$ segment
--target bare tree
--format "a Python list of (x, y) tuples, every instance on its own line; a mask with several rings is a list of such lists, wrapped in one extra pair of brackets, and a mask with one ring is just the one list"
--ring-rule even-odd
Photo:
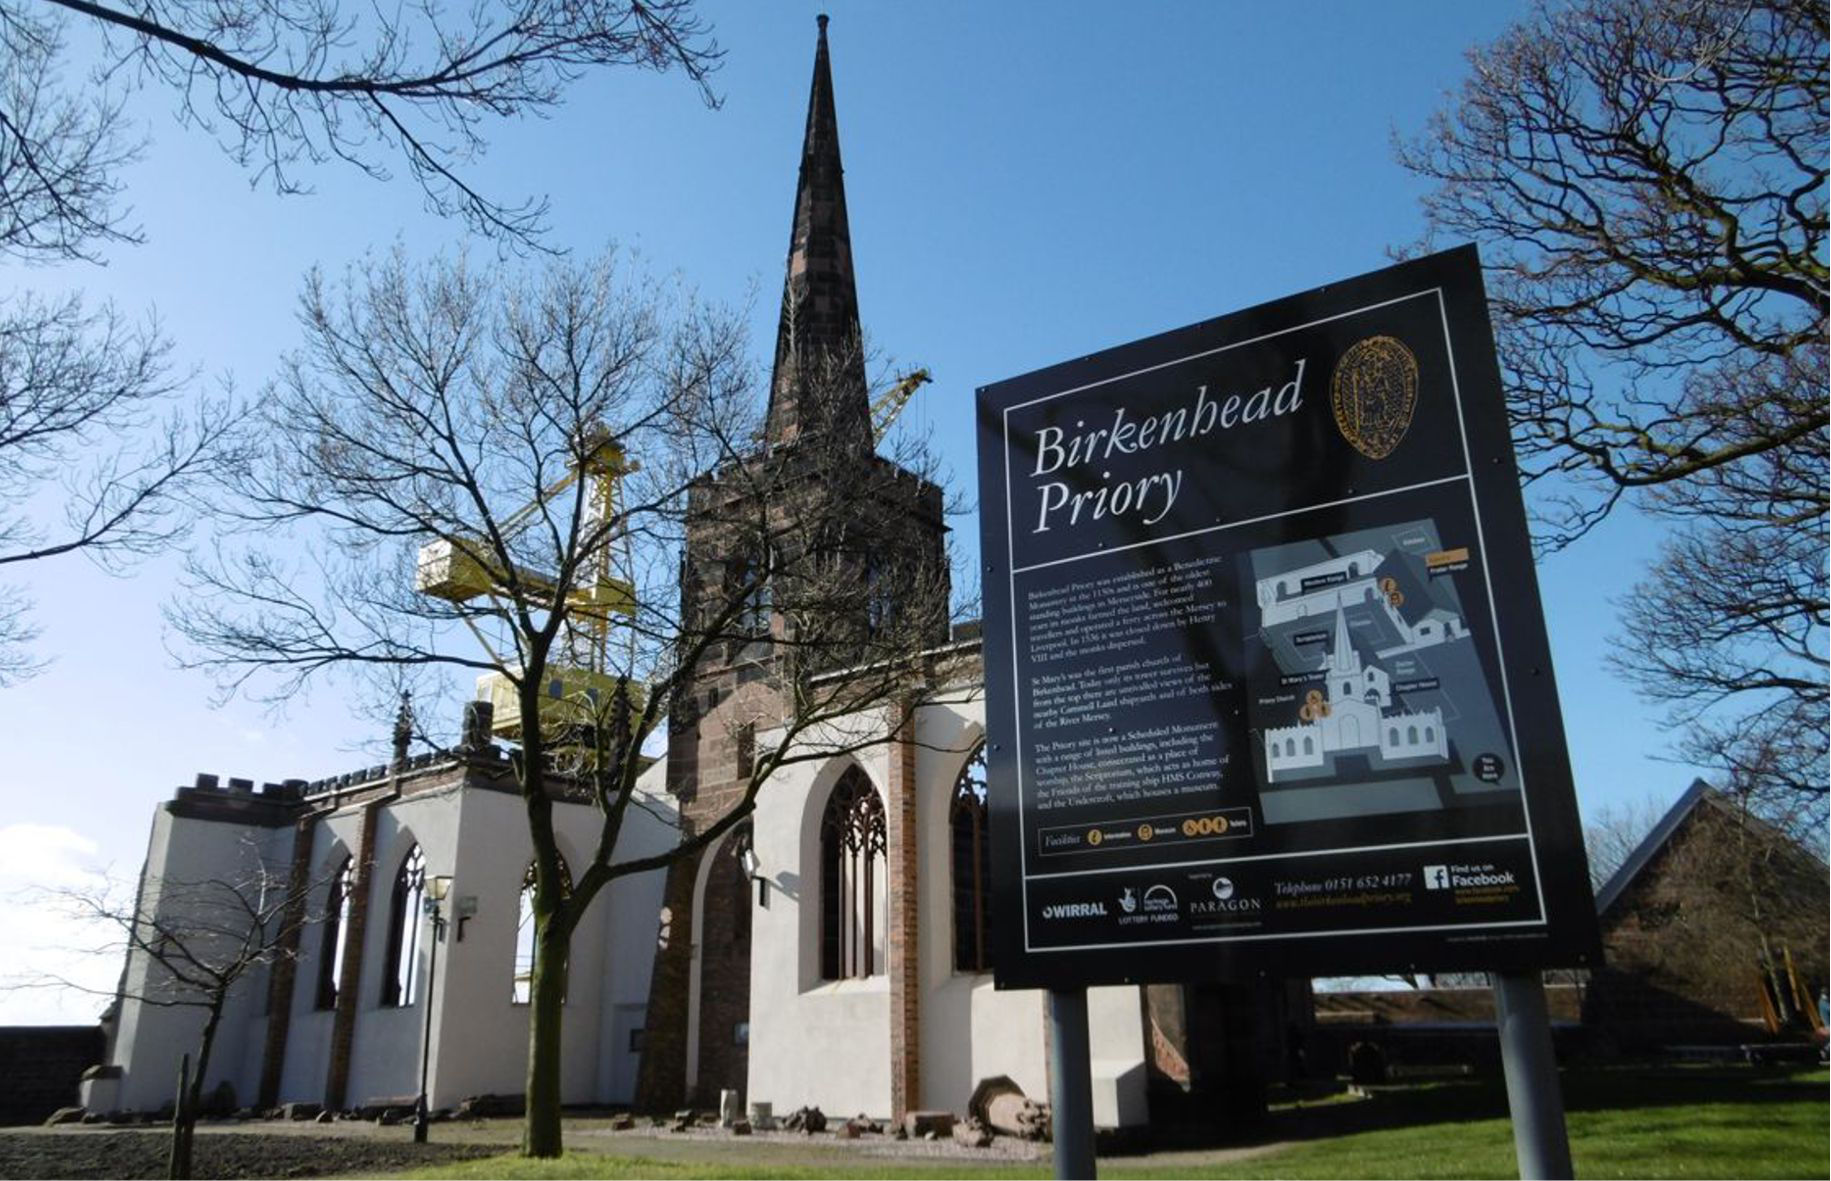
[[(278, 963), (297, 956), (300, 932), (309, 921), (308, 897), (325, 883), (293, 880), (287, 864), (269, 865), (256, 846), (244, 842), (235, 863), (218, 876), (191, 879), (156, 875), (143, 877), (135, 890), (125, 891), (110, 883), (41, 890), (42, 901), (68, 917), (73, 928), (107, 932), (103, 945), (89, 949), (95, 954), (126, 959), (117, 989), (106, 993), (111, 999), (155, 1007), (193, 1010), (198, 1016), (195, 1050), (185, 1091), (175, 1101), (172, 1177), (189, 1176), (191, 1131), (204, 1106), (205, 1082), (219, 1029), (232, 997), (266, 985), (266, 973)], [(50, 987), (96, 991), (62, 977), (17, 979), (13, 987)]]
[(1643, 874), (1646, 884), (1628, 899), (1643, 937), (1625, 942), (1610, 951), (1613, 970), (1644, 972), (1688, 982), (1680, 991), (1693, 996), (1747, 996), (1751, 987), (1760, 987), (1781, 1026), (1798, 1020), (1800, 984), (1823, 977), (1827, 967), (1827, 871), (1816, 832), (1808, 844), (1755, 813), (1747, 798), (1712, 792), (1703, 797), (1687, 824), (1679, 828)]
[(1657, 799), (1649, 795), (1637, 801), (1605, 806), (1583, 828), (1585, 851), (1589, 867), (1592, 892), (1599, 893), (1603, 887), (1628, 860), (1667, 810)]
[[(585, 71), (606, 66), (681, 71), (714, 103), (708, 80), (722, 56), (690, 0), (527, 0), (466, 6), (342, 6), (334, 0), (159, 0), (120, 7), (84, 0), (0, 0), (0, 257), (28, 263), (100, 261), (102, 248), (142, 240), (124, 200), (122, 173), (145, 148), (127, 104), (139, 88), (163, 88), (175, 97), (179, 119), (212, 135), (233, 159), (281, 194), (304, 191), (312, 166), (341, 161), (379, 180), (404, 170), (433, 210), (509, 247), (544, 249), (545, 199), (507, 201), (478, 190), (463, 177), (497, 122), (547, 111)], [(133, 325), (108, 305), (86, 308), (76, 296), (47, 301), (19, 291), (0, 298), (0, 547), (0, 565), (80, 550), (110, 566), (173, 538), (185, 525), (186, 498), (232, 420), (226, 405), (204, 399), (182, 408), (176, 396), (189, 378), (168, 371), (169, 345), (153, 323)], [(36, 670), (24, 591), (0, 585), (0, 686)], [(53, 474), (65, 477), (66, 530), (43, 526)], [(100, 50), (87, 70), (70, 62), (73, 24)]]
[[(535, 281), (457, 261), (412, 266), (398, 254), (357, 268), (340, 287), (312, 275), (301, 305), (306, 344), (263, 399), (264, 451), (228, 472), (234, 504), (253, 534), (194, 564), (192, 595), (170, 612), (176, 628), (229, 687), (284, 697), (333, 669), (446, 681), (492, 674), (510, 699), (518, 728), (513, 758), (534, 850), (534, 942), (525, 1152), (558, 1154), (560, 1034), (570, 938), (595, 898), (614, 880), (700, 854), (750, 814), (759, 787), (780, 766), (884, 740), (880, 719), (920, 682), (919, 652), (947, 634), (947, 578), (918, 559), (894, 524), (923, 482), (869, 450), (811, 447), (762, 452), (744, 336), (736, 316), (621, 271), (615, 257), (556, 267)], [(712, 652), (741, 654), (782, 689), (782, 713), (754, 719), (757, 741), (744, 788), (723, 812), (656, 856), (632, 857), (618, 850), (649, 736), (692, 709), (696, 671)], [(554, 832), (555, 800), (590, 802), (602, 820), (589, 863), (562, 874)], [(303, 544), (317, 557), (307, 569), (276, 556)], [(833, 376), (856, 372), (854, 358), (835, 358)], [(567, 690), (558, 704), (545, 700), (555, 681)]]
[[(89, 311), (75, 296), (49, 301), (25, 294), (0, 298), (0, 503), (0, 568), (80, 552), (110, 570), (163, 548), (188, 527), (200, 474), (235, 417), (227, 402), (206, 400), (188, 409), (171, 405), (176, 382), (166, 366), (168, 347), (154, 324), (130, 325), (109, 307)], [(18, 588), (0, 586), (0, 688), (28, 676), (38, 667), (29, 647), (35, 633), (27, 619), (27, 598)], [(64, 521), (56, 525), (42, 519), (51, 499), (61, 501)]]
[[(723, 56), (689, 0), (527, 0), (466, 6), (346, 7), (333, 0), (158, 0), (121, 7), (84, 0), (9, 0), (0, 6), (0, 103), (0, 229), (12, 254), (56, 258), (81, 256), (93, 242), (134, 238), (117, 207), (119, 169), (139, 148), (123, 118), (125, 94), (136, 84), (162, 86), (176, 98), (178, 118), (213, 135), (232, 158), (283, 194), (304, 191), (308, 167), (338, 161), (381, 180), (402, 169), (422, 191), (429, 208), (483, 235), (524, 246), (537, 244), (545, 225), (545, 200), (506, 203), (476, 189), (461, 173), (487, 147), (486, 126), (554, 108), (568, 85), (592, 68), (680, 69), (714, 103), (708, 80)], [(58, 64), (70, 19), (92, 24), (103, 34), (103, 53), (82, 85), (69, 89)]]
[(1826, 308), (1826, 6), (1819, 0), (1584, 0), (1540, 10), (1493, 45), (1470, 52), (1470, 75), (1457, 99), (1419, 137), (1399, 146), (1401, 164), (1438, 184), (1424, 202), (1431, 231), (1469, 237), (1482, 243), (1517, 437), (1529, 477), (1558, 472), (1583, 477), (1600, 493), (1596, 502), (1570, 502), (1554, 544), (1587, 527), (1627, 489), (1682, 481), (1780, 448), (1821, 446), (1827, 416), (1821, 389)]
[(1739, 781), (1760, 770), (1801, 786), (1823, 812), (1826, 756), (1827, 499), (1826, 266), (1827, 9), (1823, 0), (1582, 0), (1541, 9), (1494, 44), (1471, 52), (1469, 80), (1423, 134), (1398, 148), (1402, 164), (1438, 184), (1424, 201), (1431, 232), (1474, 238), (1482, 245), (1510, 412), (1526, 478), (1538, 482), (1541, 545), (1555, 549), (1579, 537), (1625, 497), (1676, 528), (1662, 555), (1625, 603), (1613, 664), (1651, 700), (1667, 705), (1684, 753)]

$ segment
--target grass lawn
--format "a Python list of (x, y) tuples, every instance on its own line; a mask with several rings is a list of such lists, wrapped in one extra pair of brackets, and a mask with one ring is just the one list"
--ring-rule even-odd
[[(1825, 1178), (1831, 1173), (1827, 1071), (1739, 1067), (1577, 1070), (1563, 1076), (1576, 1175), (1586, 1178)], [(1100, 1173), (1107, 1178), (1448, 1178), (1517, 1176), (1504, 1096), (1497, 1080), (1382, 1087), (1364, 1101), (1277, 1110), (1265, 1132), (1269, 1141), (1256, 1152), (1195, 1151), (1101, 1158)], [(849, 1154), (842, 1146), (810, 1143), (804, 1149), (757, 1142), (684, 1142), (632, 1137), (618, 1142), (619, 1154), (571, 1153), (558, 1161), (532, 1162), (509, 1154), (405, 1175), (448, 1178), (813, 1178), (1048, 1177), (1048, 1165), (964, 1167), (964, 1160), (891, 1161)]]

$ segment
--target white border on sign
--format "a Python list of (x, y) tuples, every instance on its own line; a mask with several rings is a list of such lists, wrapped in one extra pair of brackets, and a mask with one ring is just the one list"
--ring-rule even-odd
[[(1021, 898), (1025, 952), (1032, 954), (1186, 944), (1212, 944), (1332, 936), (1449, 930), (1474, 932), (1514, 927), (1543, 927), (1549, 923), (1526, 789), (1527, 775), (1518, 737), (1493, 585), (1461, 398), (1459, 377), (1442, 287), (1431, 287), (1034, 398), (1003, 408), (1001, 423), (1005, 477), (1005, 531), (1013, 671), (1018, 667), (1016, 577), (1025, 572), (1339, 506), (1461, 481), (1467, 485), (1474, 520), (1511, 748), (1520, 784), (1521, 808), (1525, 823), (1524, 833), (1221, 858), (1207, 858), (1142, 867), (1155, 870), (1200, 866), (1216, 866), (1296, 856), (1317, 857), (1386, 850), (1525, 839), (1528, 843), (1539, 913), (1535, 919), (1474, 923), (1239, 935), (1194, 936), (1167, 940), (1137, 940), (1039, 948), (1032, 943), (1027, 889), (1032, 880), (1140, 871), (1139, 866), (1032, 874), (1029, 868), (1030, 822), (1024, 803), (1023, 725), (1017, 680), (1012, 677), (1012, 715), (1018, 748), (1013, 752), (1018, 788)], [(1099, 549), (1018, 568), (1015, 562), (1009, 414), (1031, 406), (1419, 298), (1434, 295), (1437, 302), (1465, 466), (1463, 474), (1203, 528), (1110, 549)]]

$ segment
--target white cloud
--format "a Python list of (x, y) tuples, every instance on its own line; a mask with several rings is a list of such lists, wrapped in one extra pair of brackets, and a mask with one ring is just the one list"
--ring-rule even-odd
[(100, 848), (96, 843), (75, 830), (64, 826), (19, 823), (0, 826), (0, 890), (24, 886), (63, 887), (93, 884), (98, 874), (95, 858)]
[[(93, 1022), (105, 1005), (122, 966), (118, 950), (107, 950), (119, 937), (108, 924), (77, 919), (57, 900), (57, 890), (105, 888), (107, 881), (96, 864), (97, 844), (76, 830), (62, 826), (20, 823), (0, 826), (0, 1024), (85, 1024)], [(64, 979), (79, 987), (50, 985), (53, 979)]]

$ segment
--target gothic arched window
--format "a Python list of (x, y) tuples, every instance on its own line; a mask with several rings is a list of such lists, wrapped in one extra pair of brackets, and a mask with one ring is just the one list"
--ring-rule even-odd
[(734, 623), (737, 630), (750, 636), (766, 636), (770, 633), (773, 608), (773, 583), (767, 552), (760, 555), (752, 555), (741, 559), (734, 564), (731, 577), (731, 591), (741, 596), (742, 602)]
[(422, 848), (416, 843), (403, 859), (394, 880), (391, 900), (386, 963), (384, 967), (381, 1003), (384, 1007), (410, 1006), (416, 1002), (419, 984), (418, 957), (425, 884), (425, 860)]
[(347, 940), (349, 912), (353, 886), (353, 861), (347, 856), (331, 879), (322, 918), (316, 1008), (323, 1010), (335, 1008), (341, 981), (344, 953)]
[(987, 823), (987, 767), (985, 746), (982, 742), (958, 776), (950, 805), (954, 934), (954, 968), (960, 972), (982, 972), (990, 970), (990, 850)]
[(867, 634), (872, 637), (883, 636), (890, 628), (896, 614), (896, 604), (892, 575), (887, 563), (874, 552), (867, 555), (865, 575), (866, 587), (866, 612)]
[(821, 970), (823, 979), (866, 977), (879, 972), (876, 954), (877, 897), (886, 859), (886, 824), (882, 801), (862, 770), (853, 765), (841, 777), (828, 800), (821, 827)]
[[(536, 865), (531, 860), (526, 869), (519, 896), (513, 972), (512, 1004), (530, 1004), (533, 970), (536, 956), (534, 902)], [(561, 895), (569, 897), (572, 891), (572, 881), (566, 861), (561, 857), (558, 861)]]

